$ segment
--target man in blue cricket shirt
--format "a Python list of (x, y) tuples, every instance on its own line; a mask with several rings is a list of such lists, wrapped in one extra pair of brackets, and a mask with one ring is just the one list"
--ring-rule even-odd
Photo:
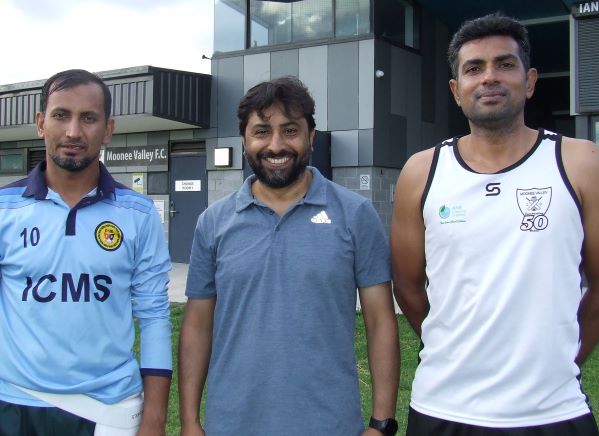
[[(180, 393), (182, 434), (215, 436), (314, 435), (345, 436), (394, 435), (398, 427), (394, 419), (398, 384), (399, 357), (397, 325), (390, 288), (389, 249), (385, 231), (371, 203), (363, 197), (325, 179), (316, 169), (308, 166), (314, 134), (314, 102), (305, 87), (295, 78), (282, 78), (257, 85), (244, 96), (237, 111), (246, 157), (256, 175), (247, 179), (241, 189), (209, 207), (198, 219), (190, 262), (186, 293), (188, 299), (182, 327), (180, 347)], [(359, 292), (367, 334), (370, 370), (372, 378), (372, 418), (365, 432), (361, 413), (354, 347), (356, 288)], [(201, 426), (198, 415), (201, 393), (207, 377), (206, 421)]]
[[(45, 83), (41, 97), (41, 109), (36, 118), (38, 134), (46, 144), (46, 159), (25, 178), (0, 189), (0, 357), (0, 434), (4, 436), (34, 435), (130, 435), (164, 435), (171, 370), (171, 334), (167, 287), (170, 262), (161, 224), (151, 200), (116, 182), (99, 160), (100, 148), (110, 142), (115, 120), (110, 118), (111, 98), (109, 90), (100, 78), (84, 70), (70, 70), (56, 74)], [(134, 329), (133, 317), (138, 318), (141, 336), (141, 363), (133, 355)]]

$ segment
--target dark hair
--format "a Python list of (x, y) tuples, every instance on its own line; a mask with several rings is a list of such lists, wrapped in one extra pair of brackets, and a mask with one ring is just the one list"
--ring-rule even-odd
[(305, 118), (311, 131), (315, 128), (314, 112), (315, 108), (315, 103), (308, 90), (300, 80), (292, 76), (287, 76), (258, 84), (250, 89), (241, 100), (238, 107), (237, 115), (239, 119), (239, 132), (241, 136), (244, 136), (250, 115), (255, 111), (260, 118), (264, 119), (264, 111), (274, 104), (278, 103), (282, 104), (285, 115), (290, 118), (301, 117)]
[(45, 114), (49, 97), (53, 93), (61, 90), (68, 89), (81, 85), (92, 83), (98, 84), (102, 89), (104, 97), (104, 109), (105, 121), (108, 122), (111, 112), (112, 100), (110, 91), (102, 79), (96, 75), (85, 70), (77, 69), (73, 69), (57, 73), (48, 79), (43, 86), (40, 100), (41, 106), (41, 112)]
[(449, 45), (448, 52), (448, 62), (455, 80), (458, 76), (458, 68), (459, 66), (458, 55), (461, 48), (464, 44), (470, 41), (490, 36), (508, 36), (513, 38), (517, 43), (519, 47), (519, 55), (526, 71), (530, 68), (530, 45), (527, 30), (521, 23), (514, 19), (506, 16), (498, 12), (464, 22), (460, 28), (454, 35)]

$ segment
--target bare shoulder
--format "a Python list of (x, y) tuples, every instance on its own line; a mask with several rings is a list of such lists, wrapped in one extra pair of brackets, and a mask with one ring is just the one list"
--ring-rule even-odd
[(398, 181), (398, 189), (408, 189), (412, 190), (420, 187), (424, 188), (431, 166), (434, 154), (434, 147), (416, 153), (409, 158), (401, 171)]
[(412, 155), (405, 164), (401, 171), (397, 181), (393, 205), (394, 214), (394, 221), (398, 216), (403, 215), (408, 211), (416, 218), (425, 188), (433, 159), (434, 153), (434, 148), (430, 148)]
[(599, 146), (591, 141), (582, 139), (574, 138), (563, 136), (562, 139), (562, 147), (564, 152), (571, 153), (586, 153), (597, 154), (599, 151)]
[(596, 193), (599, 189), (599, 146), (591, 141), (567, 137), (563, 137), (562, 142), (562, 158), (567, 177), (578, 194), (579, 198), (584, 199), (591, 192)]

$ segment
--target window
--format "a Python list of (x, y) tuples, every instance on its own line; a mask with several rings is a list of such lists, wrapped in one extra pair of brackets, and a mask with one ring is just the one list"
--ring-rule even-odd
[(250, 47), (297, 42), (327, 38), (331, 38), (333, 34), (333, 13), (332, 0), (305, 0), (287, 3), (259, 0), (250, 0), (251, 31), (250, 40)]
[(169, 194), (169, 185), (168, 172), (147, 172), (147, 195), (154, 195)]
[[(248, 48), (308, 41), (349, 37), (371, 33), (371, 11), (374, 0), (214, 0), (214, 52), (229, 52)], [(399, 0), (382, 0), (394, 3)]]
[(336, 19), (336, 37), (346, 37), (369, 33), (370, 31), (370, 0), (345, 0), (336, 2), (335, 21)]
[(246, 0), (215, 0), (214, 9), (214, 50), (222, 52), (241, 50), (245, 48), (246, 5)]
[(0, 174), (23, 174), (24, 170), (25, 162), (23, 150), (17, 149), (11, 150), (0, 150)]
[(420, 49), (420, 9), (410, 1), (406, 0), (386, 0), (385, 2), (375, 2), (375, 35), (394, 43), (416, 49)]

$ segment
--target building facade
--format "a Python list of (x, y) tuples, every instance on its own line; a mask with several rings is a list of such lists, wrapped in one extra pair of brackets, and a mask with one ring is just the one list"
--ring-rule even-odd
[[(238, 188), (250, 171), (243, 155), (236, 114), (237, 104), (246, 91), (258, 82), (287, 75), (296, 76), (306, 84), (316, 101), (316, 137), (312, 161), (327, 177), (370, 199), (387, 227), (390, 223), (394, 186), (402, 166), (411, 155), (446, 138), (467, 132), (468, 126), (449, 94), (446, 50), (452, 34), (464, 20), (499, 10), (522, 21), (530, 33), (533, 65), (540, 71), (537, 89), (526, 110), (526, 123), (532, 127), (544, 127), (572, 136), (599, 141), (599, 81), (595, 78), (599, 56), (599, 1), (545, 0), (542, 8), (529, 2), (501, 0), (448, 2), (437, 0), (214, 0), (214, 52), (211, 59), (211, 76), (151, 67), (137, 67), (98, 73), (107, 81), (114, 98), (113, 108), (117, 129), (112, 141), (103, 152), (103, 161), (120, 182), (153, 197), (161, 214), (174, 261), (187, 262), (196, 217), (208, 205)], [(34, 116), (38, 108), (42, 81), (0, 86), (0, 185), (24, 176), (44, 155), (43, 142), (35, 137)]]

